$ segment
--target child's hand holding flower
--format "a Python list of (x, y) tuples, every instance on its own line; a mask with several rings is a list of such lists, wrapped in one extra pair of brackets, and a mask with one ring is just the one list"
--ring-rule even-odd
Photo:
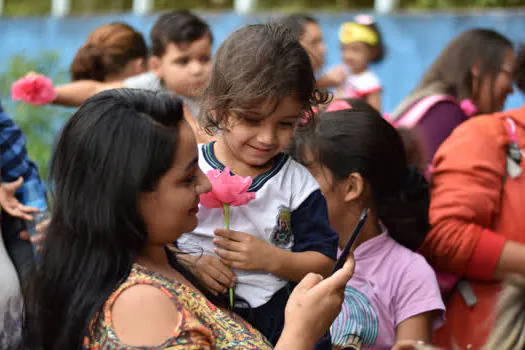
[(222, 229), (216, 229), (214, 243), (218, 247), (214, 250), (224, 264), (233, 268), (244, 270), (251, 270), (272, 272), (276, 270), (271, 263), (279, 260), (274, 258), (280, 253), (280, 249), (259, 238), (246, 233)]
[[(206, 172), (213, 189), (209, 192), (200, 196), (200, 202), (204, 207), (213, 208), (222, 208), (223, 210), (226, 231), (229, 232), (230, 224), (230, 206), (239, 206), (244, 205), (256, 198), (256, 193), (248, 191), (252, 181), (251, 177), (242, 177), (230, 174), (230, 170), (227, 166), (223, 171), (215, 169)], [(230, 307), (234, 308), (234, 295), (233, 288), (229, 288), (230, 303)]]

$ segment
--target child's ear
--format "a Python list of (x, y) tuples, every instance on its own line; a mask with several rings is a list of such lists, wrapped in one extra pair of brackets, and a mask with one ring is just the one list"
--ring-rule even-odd
[(152, 56), (148, 62), (150, 71), (151, 71), (161, 79), (163, 78), (161, 68), (161, 61), (160, 57), (156, 56)]
[(344, 199), (346, 202), (350, 202), (360, 199), (364, 192), (364, 180), (359, 173), (351, 173), (345, 181), (345, 194)]
[(139, 74), (147, 70), (147, 64), (144, 58), (138, 58), (133, 61), (132, 62), (133, 67), (132, 68), (134, 73)]

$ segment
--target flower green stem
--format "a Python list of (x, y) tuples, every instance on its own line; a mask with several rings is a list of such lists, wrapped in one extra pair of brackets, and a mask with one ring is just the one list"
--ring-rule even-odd
[(224, 219), (225, 225), (225, 227), (228, 231), (230, 228), (230, 205), (228, 204), (223, 203)]
[[(228, 231), (230, 228), (230, 205), (225, 203), (223, 203), (224, 220), (225, 224), (225, 227)], [(234, 291), (233, 287), (228, 289), (229, 295), (230, 309), (233, 310), (234, 306)]]

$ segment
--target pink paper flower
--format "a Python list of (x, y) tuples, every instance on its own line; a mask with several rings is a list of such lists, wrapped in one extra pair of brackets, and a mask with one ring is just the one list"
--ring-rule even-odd
[(231, 206), (240, 206), (246, 204), (257, 197), (254, 192), (247, 192), (252, 182), (251, 176), (244, 178), (240, 176), (230, 174), (230, 169), (226, 167), (222, 172), (217, 169), (215, 169), (208, 171), (207, 175), (212, 185), (212, 190), (209, 192), (200, 196), (200, 200), (202, 205), (209, 208), (223, 208), (224, 204)]
[(44, 105), (50, 103), (56, 99), (56, 92), (50, 79), (42, 75), (35, 75), (37, 76), (25, 77), (20, 79), (12, 85), (12, 100), (20, 100), (27, 103), (35, 105)]

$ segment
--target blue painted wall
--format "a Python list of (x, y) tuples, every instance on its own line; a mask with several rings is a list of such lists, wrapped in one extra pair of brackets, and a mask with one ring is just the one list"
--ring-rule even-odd
[[(385, 39), (388, 53), (384, 62), (373, 68), (381, 78), (384, 88), (383, 106), (386, 111), (392, 111), (402, 98), (406, 96), (419, 80), (424, 71), (451, 39), (464, 30), (475, 27), (485, 27), (497, 30), (517, 42), (525, 42), (525, 11), (503, 11), (469, 15), (442, 13), (403, 14), (387, 16), (381, 16), (377, 18)], [(0, 17), (0, 71), (5, 71), (9, 57), (16, 54), (24, 54), (36, 57), (42, 50), (58, 50), (61, 55), (61, 63), (66, 71), (75, 53), (91, 30), (104, 23), (117, 20), (127, 22), (147, 34), (157, 17), (153, 15), (141, 17), (128, 14), (88, 17), (74, 17), (61, 19), (47, 18), (12, 18)], [(315, 14), (322, 26), (328, 48), (327, 68), (340, 62), (340, 56), (337, 35), (339, 25), (344, 21), (352, 19), (355, 13), (343, 13), (339, 14)], [(230, 32), (246, 24), (263, 21), (267, 16), (242, 17), (232, 13), (202, 14), (210, 23), (216, 39), (215, 48), (227, 37)], [(525, 102), (522, 96), (516, 94), (508, 99), (507, 108), (517, 107)]]

